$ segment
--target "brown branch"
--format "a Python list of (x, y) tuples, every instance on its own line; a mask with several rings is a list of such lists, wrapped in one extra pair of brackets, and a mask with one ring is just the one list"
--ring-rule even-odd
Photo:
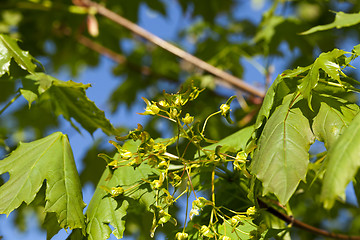
[(112, 50), (101, 45), (82, 35), (78, 35), (74, 38), (81, 44), (87, 47), (92, 50), (96, 51), (98, 53), (106, 56), (107, 57), (120, 64), (125, 64), (129, 65), (137, 70), (139, 70), (142, 74), (147, 76), (152, 75), (152, 72), (149, 67), (145, 66), (134, 66), (127, 61), (126, 57), (113, 51)]
[(295, 227), (305, 230), (314, 234), (323, 236), (329, 238), (337, 239), (352, 240), (360, 240), (360, 236), (351, 236), (342, 234), (332, 233), (322, 229), (317, 228), (313, 226), (307, 224), (301, 221), (297, 220), (292, 216), (287, 215), (267, 205), (265, 202), (258, 198), (257, 200), (258, 200), (259, 205), (261, 208), (265, 208), (268, 212), (280, 219), (284, 221), (288, 224), (290, 224)]
[(124, 64), (134, 71), (140, 71), (142, 75), (155, 77), (165, 79), (171, 82), (179, 82), (176, 78), (169, 76), (164, 75), (158, 72), (153, 71), (150, 67), (146, 66), (140, 66), (132, 63), (127, 60), (126, 57), (109, 49), (98, 43), (80, 34), (75, 37), (77, 41), (81, 44), (98, 53), (107, 57), (120, 64)]
[(215, 67), (200, 59), (177, 47), (149, 32), (137, 25), (119, 15), (112, 11), (99, 4), (88, 0), (73, 0), (73, 3), (80, 6), (89, 7), (96, 9), (99, 14), (128, 29), (138, 35), (158, 46), (179, 57), (204, 70), (214, 75), (235, 87), (236, 87), (255, 96), (262, 98), (264, 97), (265, 93), (255, 88), (249, 84), (234, 76), (220, 69)]

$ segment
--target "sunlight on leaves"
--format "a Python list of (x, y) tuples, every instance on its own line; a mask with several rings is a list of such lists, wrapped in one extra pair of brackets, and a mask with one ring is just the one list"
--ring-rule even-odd
[(301, 33), (301, 34), (305, 35), (310, 34), (321, 31), (328, 30), (333, 28), (337, 28), (337, 29), (345, 27), (349, 27), (360, 23), (360, 13), (351, 13), (337, 12), (335, 18), (334, 22), (324, 25), (320, 25), (312, 28), (306, 31)]
[(28, 143), (20, 143), (19, 147), (6, 158), (0, 161), (0, 175), (9, 171), (10, 179), (5, 184), (0, 187), (0, 213), (9, 215), (14, 209), (19, 207), (22, 202), (29, 204), (32, 202), (43, 183), (46, 179), (46, 197), (45, 212), (55, 212), (60, 226), (63, 228), (85, 228), (84, 217), (82, 212), (85, 205), (82, 199), (81, 187), (72, 152), (67, 136), (59, 132), (56, 132), (44, 138)]
[(29, 52), (21, 50), (17, 43), (17, 41), (8, 36), (4, 34), (0, 34), (0, 76), (4, 75), (5, 73), (9, 73), (10, 62), (13, 58), (17, 64), (22, 68), (30, 73), (34, 74), (36, 66), (33, 62), (35, 60), (29, 53)]
[(360, 147), (360, 114), (357, 114), (349, 126), (343, 133), (339, 138), (333, 148), (331, 148), (328, 154), (328, 162), (327, 169), (325, 175), (321, 193), (321, 197), (324, 202), (324, 206), (327, 208), (331, 208), (333, 205), (336, 198), (344, 193), (346, 187), (353, 178), (357, 172), (360, 166), (359, 160), (360, 156), (359, 145)]
[[(293, 106), (290, 106), (292, 99), (291, 93), (284, 100), (282, 105), (278, 107), (270, 117), (264, 128), (263, 132), (259, 140), (258, 147), (255, 152), (252, 164), (252, 173), (256, 175), (263, 183), (264, 190), (264, 194), (271, 192), (275, 194), (283, 204), (287, 203), (301, 180), (305, 180), (309, 156), (308, 152), (310, 145), (314, 142), (314, 137), (309, 125), (308, 121), (301, 111), (301, 103), (299, 98)], [(295, 107), (294, 105), (300, 105)]]

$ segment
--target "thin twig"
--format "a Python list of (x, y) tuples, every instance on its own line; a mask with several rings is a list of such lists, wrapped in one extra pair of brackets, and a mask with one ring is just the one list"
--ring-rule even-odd
[(202, 69), (222, 79), (227, 82), (233, 86), (238, 88), (255, 96), (262, 98), (264, 97), (265, 93), (255, 88), (249, 84), (234, 76), (220, 69), (213, 66), (198, 58), (168, 42), (147, 31), (139, 26), (126, 19), (112, 11), (101, 5), (97, 3), (93, 2), (89, 0), (77, 0), (72, 2), (77, 5), (87, 7), (91, 7), (97, 10), (99, 14), (128, 29), (138, 35), (158, 46), (177, 56)]
[(21, 95), (20, 91), (16, 96), (7, 103), (0, 111), (0, 115), (14, 102), (21, 96)]
[(330, 238), (337, 239), (356, 240), (360, 240), (360, 236), (351, 236), (342, 234), (332, 233), (325, 230), (314, 227), (296, 219), (292, 216), (289, 216), (267, 205), (265, 202), (258, 198), (258, 202), (261, 208), (265, 208), (268, 212), (280, 219), (284, 221), (288, 224), (290, 224), (295, 227), (305, 230), (314, 234), (319, 235)]

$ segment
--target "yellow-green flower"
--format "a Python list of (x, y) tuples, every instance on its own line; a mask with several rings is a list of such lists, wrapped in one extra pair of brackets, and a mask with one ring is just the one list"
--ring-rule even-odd
[(121, 187), (112, 187), (111, 190), (110, 195), (111, 193), (112, 197), (116, 197), (123, 194), (124, 193), (124, 189)]
[(184, 123), (185, 124), (189, 124), (193, 122), (194, 121), (194, 117), (192, 116), (188, 113), (187, 112), (184, 118), (182, 118), (182, 120)]
[(184, 240), (188, 239), (188, 234), (184, 232), (178, 232), (175, 237), (176, 239), (177, 240)]
[(246, 213), (248, 216), (253, 215), (257, 212), (256, 211), (255, 206), (251, 206), (253, 207), (249, 207), (246, 212)]
[(152, 105), (148, 105), (145, 110), (144, 114), (147, 115), (155, 115), (160, 112), (160, 109), (154, 104), (150, 104)]
[(227, 116), (229, 114), (230, 110), (230, 105), (226, 104), (222, 104), (220, 107), (222, 117), (223, 116)]
[(130, 159), (132, 157), (132, 153), (130, 151), (123, 149), (121, 149), (120, 154), (121, 158), (125, 159), (126, 160)]

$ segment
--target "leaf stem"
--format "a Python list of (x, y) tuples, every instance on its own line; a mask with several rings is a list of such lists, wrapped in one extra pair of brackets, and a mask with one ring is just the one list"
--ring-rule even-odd
[(202, 136), (205, 130), (205, 128), (209, 119), (211, 118), (209, 117), (215, 116), (217, 114), (221, 113), (221, 111), (216, 111), (218, 112), (213, 113), (207, 117), (204, 123), (204, 124), (201, 132)]
[(347, 91), (349, 91), (360, 92), (360, 89), (359, 89), (352, 87), (345, 86), (341, 84), (333, 82), (331, 82), (319, 79), (319, 82), (322, 83), (332, 86), (342, 88), (346, 90)]
[(21, 94), (19, 91), (18, 94), (5, 105), (0, 111), (0, 115), (14, 102), (21, 96)]

